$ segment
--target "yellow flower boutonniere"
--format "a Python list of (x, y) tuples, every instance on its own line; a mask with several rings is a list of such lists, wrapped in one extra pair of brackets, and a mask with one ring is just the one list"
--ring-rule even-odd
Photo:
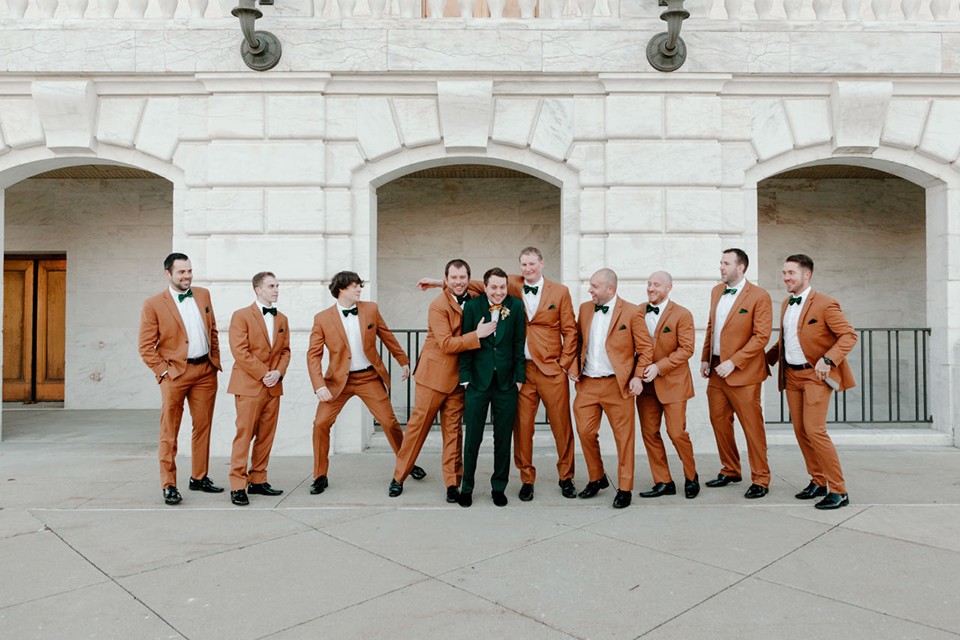
[(501, 307), (500, 317), (501, 319), (505, 319), (509, 317), (510, 316), (510, 312), (508, 308), (504, 307), (502, 309)]

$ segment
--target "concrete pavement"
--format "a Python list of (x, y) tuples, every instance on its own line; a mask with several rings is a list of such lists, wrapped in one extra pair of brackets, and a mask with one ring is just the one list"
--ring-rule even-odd
[[(822, 513), (792, 497), (807, 481), (798, 449), (771, 448), (772, 493), (757, 502), (742, 499), (747, 483), (703, 491), (695, 501), (678, 496), (635, 501), (629, 509), (613, 511), (611, 488), (591, 500), (566, 500), (559, 494), (551, 451), (535, 452), (540, 474), (533, 503), (517, 501), (518, 477), (513, 472), (506, 509), (493, 507), (488, 490), (492, 456), (483, 454), (473, 508), (445, 504), (438, 451), (425, 451), (419, 459), (429, 475), (420, 483), (409, 478), (400, 499), (386, 497), (394, 458), (386, 452), (332, 457), (329, 489), (322, 496), (310, 496), (311, 461), (305, 458), (274, 458), (269, 481), (286, 492), (277, 498), (252, 496), (249, 508), (231, 506), (228, 496), (188, 492), (189, 458), (180, 458), (182, 505), (163, 506), (158, 479), (153, 422), (100, 411), (71, 418), (68, 412), (5, 412), (0, 456), (0, 638), (212, 638), (387, 638), (845, 638), (960, 638), (960, 449), (841, 449), (852, 506)], [(715, 474), (720, 465), (714, 453), (697, 458), (702, 482)], [(228, 460), (213, 458), (210, 477), (226, 487)], [(645, 458), (637, 457), (637, 492), (652, 485)], [(585, 467), (578, 455), (577, 487), (586, 484)], [(676, 480), (680, 477), (679, 460), (670, 458)]]

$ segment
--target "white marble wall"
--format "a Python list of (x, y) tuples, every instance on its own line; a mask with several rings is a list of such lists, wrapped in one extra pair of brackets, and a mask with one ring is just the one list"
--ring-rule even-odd
[(125, 179), (92, 180), (27, 179), (5, 189), (4, 253), (65, 253), (67, 257), (65, 407), (69, 409), (140, 409), (160, 406), (156, 382), (145, 368), (137, 351), (137, 329), (143, 300), (165, 288), (162, 263), (170, 251), (173, 228), (172, 203), (173, 189), (169, 181), (159, 179)]
[(378, 220), (376, 280), (378, 300), (389, 323), (398, 328), (426, 328), (428, 304), (437, 294), (418, 292), (413, 286), (421, 276), (442, 277), (444, 265), (452, 258), (462, 258), (470, 264), (473, 278), (479, 280), (487, 269), (498, 265), (509, 273), (518, 273), (518, 252), (526, 246), (536, 246), (544, 255), (546, 277), (557, 282), (560, 278), (560, 189), (536, 178), (468, 178), (446, 179), (401, 178), (377, 189)]

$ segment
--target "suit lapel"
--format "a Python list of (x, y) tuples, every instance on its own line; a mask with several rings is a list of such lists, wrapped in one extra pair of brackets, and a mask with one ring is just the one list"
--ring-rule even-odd
[(582, 349), (583, 361), (581, 365), (582, 367), (585, 363), (585, 356), (587, 352), (593, 317), (596, 311), (588, 304), (581, 314), (580, 322), (582, 335), (581, 336), (583, 344)]
[(666, 326), (667, 319), (674, 312), (674, 304), (670, 300), (663, 309), (661, 316), (657, 323), (654, 333), (653, 339), (654, 347), (656, 345), (664, 326)]
[[(258, 301), (255, 301), (250, 308), (251, 309), (250, 313), (255, 317), (255, 321), (260, 327), (265, 338), (269, 339), (269, 337), (264, 315)], [(275, 318), (274, 325), (274, 332), (276, 335), (277, 322)], [(272, 344), (270, 341), (268, 344)]]
[(332, 317), (332, 321), (336, 328), (336, 330), (341, 339), (343, 344), (349, 349), (349, 343), (338, 306), (336, 302), (329, 310), (330, 314)]
[(614, 309), (609, 311), (612, 313), (608, 329), (607, 337), (609, 338), (613, 333), (616, 330), (623, 307), (623, 300), (617, 296), (617, 301)]
[(540, 292), (540, 301), (536, 312), (532, 318), (530, 318), (531, 321), (537, 317), (548, 303), (549, 297), (552, 292), (552, 283), (543, 278), (544, 283)]
[(173, 318), (185, 335), (186, 335), (186, 331), (184, 323), (176, 302), (174, 300), (168, 288), (162, 297), (164, 306)]
[(505, 297), (502, 303), (501, 302), (502, 308), (498, 313), (500, 314), (494, 336), (494, 344), (496, 345), (501, 342), (507, 330), (505, 321), (502, 316), (502, 309), (509, 309), (506, 305), (507, 300)]
[[(368, 325), (372, 324), (368, 306), (369, 305), (359, 302), (357, 303), (358, 313), (358, 321), (362, 339), (361, 341), (364, 351), (366, 350), (368, 337), (370, 333), (367, 329)], [(375, 347), (375, 337), (374, 337), (372, 342), (371, 347)], [(375, 336), (375, 329), (373, 335)]]

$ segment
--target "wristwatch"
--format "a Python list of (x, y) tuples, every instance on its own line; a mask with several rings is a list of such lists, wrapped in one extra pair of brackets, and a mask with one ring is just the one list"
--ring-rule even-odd
[(830, 366), (835, 366), (835, 363), (828, 357), (825, 356), (822, 358), (825, 363)]

